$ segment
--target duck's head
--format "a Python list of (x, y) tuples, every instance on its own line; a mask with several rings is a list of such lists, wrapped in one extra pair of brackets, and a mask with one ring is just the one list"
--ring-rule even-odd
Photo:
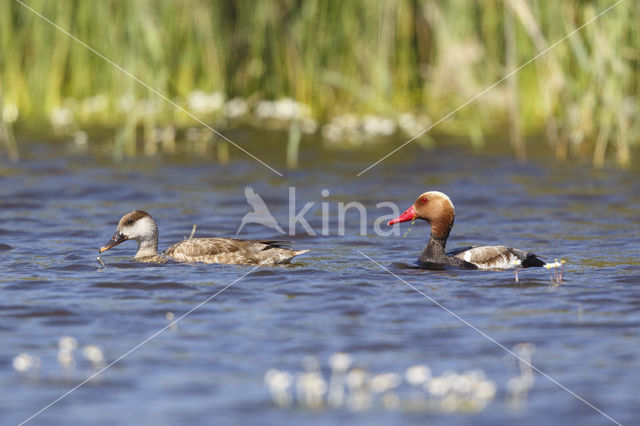
[(124, 215), (120, 220), (114, 235), (99, 251), (101, 253), (127, 240), (134, 240), (138, 242), (139, 246), (145, 243), (157, 242), (157, 237), (158, 233), (156, 224), (152, 218), (147, 212), (139, 210), (134, 210)]
[(418, 197), (414, 204), (398, 217), (388, 222), (388, 226), (399, 223), (420, 219), (426, 220), (431, 226), (431, 231), (434, 236), (441, 239), (448, 238), (455, 217), (455, 213), (453, 204), (447, 195), (438, 191), (430, 191), (422, 194)]

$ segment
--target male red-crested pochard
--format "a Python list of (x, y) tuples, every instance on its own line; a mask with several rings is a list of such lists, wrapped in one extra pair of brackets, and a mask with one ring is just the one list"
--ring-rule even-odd
[(423, 266), (447, 266), (465, 269), (500, 269), (538, 267), (544, 266), (545, 262), (538, 258), (535, 254), (505, 246), (494, 246), (464, 247), (451, 250), (445, 253), (446, 242), (454, 222), (455, 214), (453, 203), (446, 194), (436, 191), (428, 191), (418, 197), (414, 204), (398, 217), (388, 222), (388, 225), (420, 219), (426, 220), (430, 224), (431, 230), (429, 242), (419, 258), (418, 263)]
[(191, 238), (172, 245), (159, 256), (157, 249), (158, 245), (158, 231), (155, 221), (148, 213), (140, 210), (135, 210), (124, 215), (120, 220), (115, 233), (109, 242), (99, 249), (101, 253), (127, 240), (135, 240), (138, 244), (138, 250), (134, 259), (141, 262), (162, 262), (169, 258), (183, 262), (193, 262), (235, 264), (270, 265), (288, 263), (293, 257), (308, 252), (309, 250), (292, 251), (283, 241), (260, 241), (225, 238)]

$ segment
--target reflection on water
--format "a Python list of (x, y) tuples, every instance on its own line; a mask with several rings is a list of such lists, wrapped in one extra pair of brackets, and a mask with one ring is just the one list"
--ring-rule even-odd
[[(328, 236), (310, 236), (301, 231), (289, 238), (295, 246), (312, 250), (289, 266), (267, 267), (250, 274), (180, 321), (177, 328), (163, 332), (35, 419), (33, 424), (100, 423), (210, 423), (213, 412), (218, 423), (280, 424), (284, 422), (333, 424), (342, 419), (366, 425), (395, 423), (492, 424), (536, 415), (536, 423), (604, 423), (608, 419), (538, 374), (524, 396), (513, 379), (526, 376), (512, 356), (358, 253), (363, 252), (430, 297), (509, 348), (524, 343), (535, 345), (534, 365), (621, 423), (637, 418), (636, 390), (640, 385), (637, 330), (640, 325), (640, 258), (636, 250), (640, 231), (640, 181), (636, 171), (595, 172), (588, 168), (547, 164), (544, 156), (522, 166), (499, 154), (476, 154), (455, 148), (427, 151), (411, 145), (360, 177), (354, 175), (383, 155), (376, 150), (333, 153), (303, 144), (299, 170), (288, 171), (283, 179), (243, 156), (222, 167), (208, 158), (131, 158), (121, 163), (69, 152), (61, 145), (30, 144), (19, 164), (0, 164), (0, 287), (5, 296), (0, 303), (0, 383), (3, 390), (0, 413), (3, 425), (22, 421), (84, 379), (169, 324), (169, 312), (176, 319), (250, 270), (236, 265), (139, 264), (132, 261), (136, 243), (125, 243), (101, 256), (103, 267), (96, 260), (98, 247), (110, 236), (120, 215), (135, 208), (149, 211), (160, 225), (160, 248), (187, 237), (196, 223), (196, 236), (234, 236), (244, 215), (251, 209), (244, 196), (244, 186), (252, 185), (280, 224), (288, 223), (288, 188), (295, 185), (298, 209), (308, 202), (316, 203), (305, 217), (314, 229), (323, 229), (322, 203), (359, 201), (375, 219), (376, 204), (386, 200), (407, 207), (417, 194), (432, 188), (449, 194), (456, 206), (456, 220), (448, 246), (503, 243), (535, 252), (546, 260), (567, 259), (561, 284), (552, 283), (546, 269), (520, 271), (517, 284), (513, 272), (467, 271), (428, 271), (410, 268), (427, 241), (426, 224), (402, 225), (400, 236), (360, 235), (357, 211), (346, 213), (346, 236), (339, 236), (336, 210), (331, 211)], [(423, 364), (438, 374), (481, 370), (496, 387), (496, 396), (481, 410), (463, 417), (442, 412), (387, 410), (379, 403), (355, 414), (340, 406), (317, 411), (279, 408), (264, 381), (266, 371), (288, 372), (297, 381), (301, 360), (310, 355), (324, 361), (337, 352), (346, 352), (373, 376), (390, 373), (401, 375), (408, 367)], [(256, 154), (281, 170), (284, 157), (269, 136), (253, 135), (246, 140)], [(247, 223), (239, 237), (282, 238), (271, 229)], [(519, 398), (527, 402), (515, 410), (511, 402)], [(327, 366), (319, 366), (329, 385)]]

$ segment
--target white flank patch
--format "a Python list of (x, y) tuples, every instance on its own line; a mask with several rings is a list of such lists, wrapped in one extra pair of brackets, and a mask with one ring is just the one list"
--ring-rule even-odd
[(472, 263), (478, 267), (483, 270), (503, 270), (510, 269), (521, 266), (522, 262), (518, 257), (510, 253), (501, 254), (491, 261), (487, 262), (470, 262), (472, 255), (471, 251), (476, 249), (472, 249), (464, 253), (463, 259), (468, 262)]

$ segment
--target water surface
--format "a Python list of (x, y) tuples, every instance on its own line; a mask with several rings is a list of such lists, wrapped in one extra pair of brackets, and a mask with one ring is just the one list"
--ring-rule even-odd
[[(245, 142), (266, 161), (286, 173), (282, 178), (236, 152), (230, 165), (220, 165), (206, 156), (134, 158), (118, 163), (62, 145), (29, 143), (19, 164), (0, 163), (0, 353), (0, 424), (18, 424), (96, 371), (80, 352), (87, 344), (101, 347), (107, 362), (111, 362), (168, 324), (168, 311), (178, 317), (252, 269), (247, 266), (175, 264), (154, 265), (133, 263), (135, 244), (129, 241), (103, 254), (104, 269), (96, 261), (97, 249), (110, 238), (121, 215), (132, 209), (145, 209), (158, 221), (161, 249), (188, 236), (196, 223), (196, 236), (234, 236), (243, 215), (251, 209), (244, 199), (244, 186), (251, 185), (263, 198), (281, 225), (287, 230), (289, 187), (295, 187), (298, 210), (308, 201), (316, 204), (305, 217), (319, 234), (322, 228), (321, 202), (329, 203), (330, 235), (309, 236), (299, 227), (296, 235), (287, 237), (296, 248), (313, 250), (289, 266), (267, 267), (254, 271), (179, 322), (176, 329), (163, 332), (34, 419), (29, 424), (211, 424), (390, 424), (492, 424), (516, 421), (525, 424), (606, 424), (610, 420), (537, 372), (525, 404), (516, 410), (506, 401), (508, 380), (520, 374), (514, 357), (362, 255), (359, 250), (509, 349), (526, 342), (535, 345), (532, 364), (619, 422), (632, 423), (638, 418), (640, 294), (640, 175), (635, 171), (594, 171), (588, 166), (556, 165), (543, 155), (522, 166), (503, 154), (479, 154), (456, 147), (427, 151), (412, 145), (360, 177), (354, 176), (384, 153), (360, 149), (338, 154), (303, 146), (300, 171), (285, 171), (282, 152), (256, 134)], [(264, 382), (265, 371), (274, 368), (299, 374), (305, 356), (316, 356), (328, 378), (328, 357), (341, 350), (372, 374), (391, 372), (401, 375), (413, 364), (427, 364), (437, 376), (447, 371), (482, 370), (497, 387), (496, 398), (482, 411), (470, 414), (386, 409), (377, 401), (367, 410), (280, 408), (273, 403)], [(501, 243), (533, 251), (547, 260), (567, 259), (562, 284), (551, 283), (547, 269), (522, 271), (517, 284), (512, 272), (424, 271), (403, 267), (415, 260), (426, 242), (426, 223), (402, 224), (400, 236), (380, 236), (373, 234), (373, 219), (389, 211), (375, 208), (380, 201), (392, 201), (404, 210), (426, 189), (447, 192), (456, 206), (456, 221), (448, 246)], [(361, 236), (356, 211), (348, 212), (345, 236), (338, 235), (337, 202), (361, 201), (368, 209), (367, 235)], [(74, 368), (63, 368), (57, 359), (59, 339), (65, 335), (78, 339)], [(40, 358), (41, 368), (21, 375), (13, 369), (13, 359), (22, 352)], [(276, 232), (257, 225), (246, 225), (241, 238), (282, 238)]]

